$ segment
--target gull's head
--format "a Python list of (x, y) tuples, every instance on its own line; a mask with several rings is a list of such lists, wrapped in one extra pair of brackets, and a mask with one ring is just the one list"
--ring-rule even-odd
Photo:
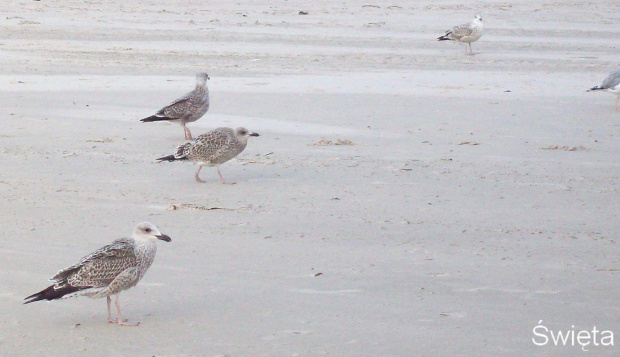
[(482, 18), (480, 14), (476, 14), (478, 15), (475, 15), (475, 17), (474, 21), (478, 21), (482, 22)]
[(157, 240), (162, 240), (168, 242), (172, 241), (168, 235), (162, 234), (159, 230), (154, 224), (147, 222), (140, 223), (134, 228), (133, 237), (136, 241), (145, 242), (153, 242)]
[(235, 135), (239, 141), (246, 142), (250, 136), (257, 137), (260, 135), (257, 133), (253, 132), (249, 132), (247, 128), (241, 127), (239, 127), (235, 129)]
[(206, 85), (208, 79), (209, 81), (210, 79), (210, 78), (206, 72), (201, 72), (196, 75), (197, 84), (204, 85), (202, 86)]

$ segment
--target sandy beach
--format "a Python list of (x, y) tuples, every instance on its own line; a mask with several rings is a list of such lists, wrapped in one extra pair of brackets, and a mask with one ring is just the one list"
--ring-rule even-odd
[[(3, 202), (0, 218), (0, 356), (339, 356), (617, 356), (620, 351), (620, 247), (620, 112), (614, 112), (615, 95), (587, 92), (619, 65), (620, 3), (606, 0), (560, 2), (524, 0), (514, 2), (400, 1), (218, 1), (15, 1), (0, 3), (0, 192)], [(155, 262), (138, 286), (120, 294), (124, 317), (142, 324), (133, 328), (106, 323), (105, 299), (78, 298), (23, 305), (23, 298), (46, 287), (52, 275), (114, 239), (130, 235), (136, 222), (151, 221), (173, 240), (159, 245)], [(176, 124), (139, 122), (193, 87), (195, 72), (208, 72), (211, 107), (203, 118), (187, 125), (195, 136), (221, 126), (245, 128), (260, 133), (237, 158), (221, 166), (222, 175), (236, 185), (222, 185), (214, 167), (201, 169), (202, 184), (194, 181), (195, 166), (187, 162), (156, 162), (183, 142), (183, 130)], [(472, 46), (477, 55), (465, 56), (464, 45), (436, 40), (447, 28), (470, 21), (481, 13), (486, 31)], [(589, 344), (553, 342), (556, 333), (590, 331)], [(592, 328), (613, 333), (613, 345), (594, 344)]]

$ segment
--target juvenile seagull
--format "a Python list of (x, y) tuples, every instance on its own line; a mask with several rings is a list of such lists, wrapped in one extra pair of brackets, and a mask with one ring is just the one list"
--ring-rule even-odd
[(444, 35), (437, 38), (440, 41), (451, 40), (463, 43), (467, 43), (469, 47), (470, 53), (467, 52), (467, 46), (466, 49), (466, 54), (474, 55), (471, 45), (471, 43), (477, 41), (482, 35), (484, 28), (481, 16), (477, 14), (474, 19), (471, 23), (467, 24), (463, 24), (458, 26), (453, 27), (452, 29), (446, 30)]
[(184, 129), (186, 140), (192, 140), (191, 133), (185, 124), (190, 122), (194, 122), (203, 116), (209, 110), (209, 92), (207, 86), (207, 82), (210, 78), (206, 72), (196, 74), (196, 86), (194, 90), (177, 99), (167, 106), (159, 110), (155, 115), (142, 119), (141, 122), (166, 121), (177, 121)]
[[(126, 290), (136, 285), (152, 264), (156, 254), (156, 240), (171, 241), (170, 237), (161, 233), (153, 223), (143, 222), (135, 227), (131, 238), (120, 238), (84, 257), (77, 263), (56, 273), (50, 280), (53, 284), (41, 291), (25, 298), (24, 304), (42, 300), (52, 300), (82, 295), (94, 298), (107, 297), (108, 322), (126, 326), (138, 326), (140, 322), (132, 324), (125, 322), (122, 317), (118, 296), (122, 290)], [(111, 295), (115, 295), (115, 303), (117, 310), (117, 319), (113, 320), (111, 316)]]
[(234, 184), (234, 182), (226, 182), (220, 172), (219, 165), (228, 161), (235, 157), (245, 149), (248, 140), (250, 136), (256, 137), (260, 135), (254, 132), (250, 133), (246, 128), (240, 127), (235, 129), (224, 127), (220, 127), (197, 137), (193, 142), (189, 142), (177, 147), (175, 154), (159, 158), (156, 160), (163, 161), (187, 160), (196, 162), (199, 167), (195, 174), (196, 181), (201, 182), (206, 182), (199, 177), (200, 170), (204, 166), (216, 166), (218, 173), (223, 184)]
[(591, 87), (588, 91), (604, 90), (611, 93), (615, 94), (617, 98), (616, 97), (615, 109), (617, 112), (618, 108), (618, 102), (620, 99), (620, 67), (610, 73), (602, 82), (599, 86)]

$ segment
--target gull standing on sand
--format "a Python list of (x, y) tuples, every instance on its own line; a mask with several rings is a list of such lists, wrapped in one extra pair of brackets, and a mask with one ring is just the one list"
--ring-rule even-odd
[(591, 91), (604, 90), (611, 93), (615, 94), (617, 98), (616, 97), (615, 109), (617, 112), (618, 108), (618, 102), (620, 99), (620, 67), (610, 73), (602, 82), (599, 86), (593, 87), (586, 91)]
[(482, 35), (484, 28), (481, 15), (476, 15), (474, 19), (471, 23), (467, 24), (463, 24), (458, 26), (453, 27), (452, 29), (446, 30), (444, 35), (437, 38), (439, 41), (450, 40), (468, 44), (470, 53), (467, 52), (467, 46), (466, 49), (466, 54), (474, 55), (471, 45), (471, 43), (477, 41)]
[(194, 90), (179, 98), (167, 106), (159, 110), (155, 115), (142, 119), (141, 122), (166, 121), (177, 121), (183, 128), (186, 140), (192, 140), (191, 133), (185, 124), (190, 122), (194, 122), (203, 116), (209, 110), (209, 92), (207, 86), (207, 82), (210, 78), (206, 72), (196, 74), (196, 86)]
[[(233, 130), (232, 128), (221, 127), (199, 136), (193, 142), (189, 142), (177, 147), (175, 154), (159, 158), (156, 160), (163, 161), (187, 160), (196, 162), (199, 167), (195, 174), (195, 178), (197, 182), (206, 182), (199, 177), (200, 170), (204, 166), (216, 166), (218, 173), (223, 184), (230, 184), (224, 180), (219, 168), (219, 165), (228, 161), (240, 154), (246, 147), (248, 139), (252, 136), (256, 137), (260, 135), (254, 132), (250, 133), (246, 128), (240, 127)], [(234, 182), (229, 183), (234, 185)]]
[[(143, 222), (135, 227), (131, 238), (120, 238), (84, 257), (77, 263), (56, 273), (51, 279), (52, 285), (41, 291), (25, 298), (25, 304), (42, 300), (52, 300), (82, 295), (94, 298), (107, 297), (108, 322), (126, 326), (138, 326), (140, 322), (132, 324), (125, 322), (122, 317), (118, 296), (121, 292), (135, 286), (145, 274), (153, 262), (156, 254), (156, 240), (170, 242), (172, 238), (160, 232), (156, 226), (151, 223)], [(117, 319), (113, 320), (111, 316), (111, 295), (115, 295), (115, 303), (117, 310)]]

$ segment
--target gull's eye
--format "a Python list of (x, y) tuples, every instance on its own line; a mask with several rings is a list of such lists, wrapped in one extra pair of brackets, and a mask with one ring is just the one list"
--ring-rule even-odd
[(151, 232), (151, 228), (147, 228), (146, 227), (145, 232), (150, 233)]

